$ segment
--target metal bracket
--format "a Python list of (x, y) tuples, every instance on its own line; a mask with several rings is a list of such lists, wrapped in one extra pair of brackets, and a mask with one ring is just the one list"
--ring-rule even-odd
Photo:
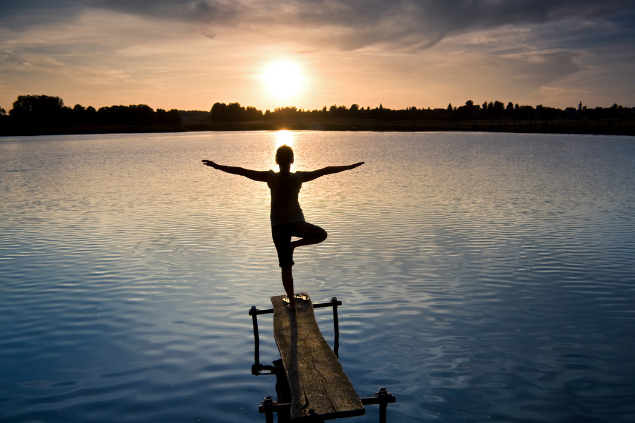
[(289, 412), (292, 404), (288, 403), (280, 404), (273, 400), (271, 396), (267, 396), (261, 403), (259, 407), (259, 413), (266, 413), (266, 423), (273, 423), (273, 413), (276, 412), (283, 412), (281, 411)]
[(396, 397), (388, 392), (385, 388), (380, 388), (378, 392), (376, 392), (374, 397), (360, 398), (363, 405), (379, 404), (380, 408), (379, 413), (379, 423), (386, 423), (387, 404), (396, 402)]
[[(380, 388), (375, 394), (375, 396), (371, 397), (360, 398), (363, 405), (368, 405), (379, 404), (380, 407), (379, 412), (379, 423), (387, 423), (387, 404), (396, 402), (396, 397), (388, 392), (385, 388)], [(266, 423), (273, 423), (273, 412), (278, 413), (283, 412), (288, 413), (291, 407), (291, 403), (279, 403), (273, 400), (271, 396), (266, 396), (259, 407), (259, 413), (262, 413), (266, 414)]]

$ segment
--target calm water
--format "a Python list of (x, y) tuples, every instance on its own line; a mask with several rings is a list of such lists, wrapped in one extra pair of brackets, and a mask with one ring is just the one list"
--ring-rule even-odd
[[(340, 315), (340, 358), (359, 394), (366, 397), (385, 385), (399, 400), (387, 409), (390, 422), (626, 422), (635, 420), (635, 146), (633, 137), (436, 133), (391, 133), (257, 132), (0, 138), (0, 421), (12, 422), (265, 422), (256, 409), (263, 396), (275, 394), (273, 376), (252, 376), (253, 336), (248, 307), (270, 308), (269, 296), (283, 293), (268, 221), (269, 194), (266, 185), (204, 167), (201, 159), (265, 170), (273, 167), (273, 153), (280, 142), (295, 146), (297, 170), (367, 161), (364, 167), (305, 184), (300, 197), (307, 219), (328, 229), (327, 242), (296, 251), (295, 284), (318, 302), (336, 296), (344, 302)], [(261, 361), (266, 364), (278, 357), (268, 315), (260, 317)], [(333, 342), (332, 316), (327, 309), (316, 312), (327, 341)], [(366, 415), (351, 422), (377, 422), (377, 406), (369, 406)]]

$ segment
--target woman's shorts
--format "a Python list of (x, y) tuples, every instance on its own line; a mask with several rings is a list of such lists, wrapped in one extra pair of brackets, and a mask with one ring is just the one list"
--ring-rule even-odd
[(326, 238), (327, 234), (325, 230), (320, 227), (304, 221), (294, 222), (275, 225), (272, 226), (272, 236), (278, 255), (280, 267), (289, 267), (294, 265), (290, 243), (293, 236), (301, 238)]

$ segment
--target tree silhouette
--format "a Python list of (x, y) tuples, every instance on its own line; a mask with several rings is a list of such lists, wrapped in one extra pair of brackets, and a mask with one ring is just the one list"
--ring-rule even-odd
[(26, 95), (22, 96), (18, 96), (17, 100), (13, 104), (13, 109), (9, 112), (12, 117), (22, 121), (32, 121), (42, 123), (49, 123), (59, 119), (63, 112), (64, 104), (61, 98), (43, 95)]
[[(210, 117), (213, 122), (234, 122), (254, 120), (263, 119), (263, 113), (255, 108), (250, 106), (246, 108), (242, 107), (238, 102), (228, 104), (216, 102), (212, 107), (210, 113)], [(264, 116), (268, 116), (266, 112)]]
[[(577, 119), (586, 121), (606, 119), (606, 126), (613, 125), (614, 119), (635, 117), (635, 108), (624, 107), (615, 103), (609, 108), (588, 108), (580, 103), (577, 109), (573, 107), (562, 110), (541, 105), (535, 107), (508, 102), (506, 107), (502, 101), (485, 101), (481, 106), (468, 99), (462, 107), (453, 107), (450, 102), (446, 108), (435, 109), (412, 106), (399, 110), (386, 109), (381, 103), (373, 109), (354, 103), (349, 107), (335, 105), (313, 110), (299, 109), (295, 107), (284, 107), (264, 112), (250, 106), (244, 107), (237, 103), (214, 103), (208, 115), (210, 129), (215, 129), (213, 123), (222, 122), (273, 121), (286, 121), (305, 118), (334, 118), (384, 121), (474, 121), (473, 128), (483, 127), (475, 123), (481, 120), (492, 120), (511, 119), (522, 121), (539, 119), (544, 121)], [(41, 95), (24, 95), (17, 98), (8, 116), (4, 109), (0, 107), (0, 127), (4, 133), (57, 133), (62, 131), (81, 132), (139, 131), (162, 130), (168, 125), (172, 131), (181, 125), (182, 116), (188, 117), (188, 113), (175, 110), (153, 109), (145, 104), (103, 107), (98, 110), (91, 106), (85, 107), (78, 103), (72, 108), (66, 106), (60, 97)], [(189, 111), (205, 116), (206, 112)]]

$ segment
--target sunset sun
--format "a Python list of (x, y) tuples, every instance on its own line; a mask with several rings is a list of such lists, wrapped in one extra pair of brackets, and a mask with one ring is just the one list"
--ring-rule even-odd
[(281, 99), (288, 99), (301, 91), (304, 79), (301, 74), (299, 67), (295, 64), (288, 62), (281, 62), (272, 65), (267, 68), (263, 77), (264, 82), (272, 95)]

